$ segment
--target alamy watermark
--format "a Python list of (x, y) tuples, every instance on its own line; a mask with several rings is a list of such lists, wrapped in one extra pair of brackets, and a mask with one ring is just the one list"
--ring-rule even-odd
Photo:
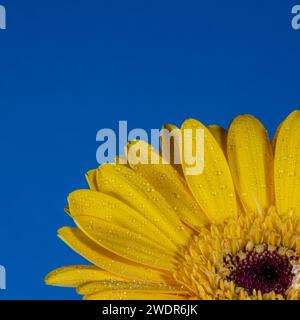
[(0, 30), (5, 30), (6, 28), (6, 8), (2, 5), (0, 5)]
[(5, 290), (6, 288), (6, 270), (4, 266), (0, 265), (0, 290)]
[(126, 164), (128, 161), (131, 165), (144, 164), (183, 164), (186, 175), (198, 175), (202, 173), (204, 168), (204, 129), (196, 127), (192, 129), (180, 129), (176, 128), (171, 130), (165, 129), (151, 129), (150, 136), (145, 130), (140, 128), (136, 128), (128, 132), (127, 121), (119, 121), (118, 135), (113, 129), (102, 129), (97, 132), (96, 141), (101, 143), (96, 152), (96, 159), (99, 164), (114, 162), (118, 154), (124, 156), (118, 157), (118, 164)]
[(299, 30), (300, 28), (300, 5), (294, 5), (291, 11), (291, 12), (293, 15), (293, 17), (291, 21), (292, 28), (295, 30)]

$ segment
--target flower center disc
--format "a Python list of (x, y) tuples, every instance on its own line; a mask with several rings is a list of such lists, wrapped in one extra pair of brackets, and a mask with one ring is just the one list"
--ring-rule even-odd
[(230, 276), (230, 279), (238, 286), (245, 289), (250, 295), (254, 290), (259, 291), (263, 294), (273, 291), (277, 294), (284, 294), (291, 284), (293, 279), (292, 266), (288, 257), (281, 255), (277, 252), (264, 251), (263, 253), (251, 252), (242, 260), (237, 260), (235, 263), (235, 267)]

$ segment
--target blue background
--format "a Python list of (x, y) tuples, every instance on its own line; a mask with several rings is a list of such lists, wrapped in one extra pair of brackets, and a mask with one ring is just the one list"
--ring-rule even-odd
[(1, 151), (0, 263), (7, 268), (7, 291), (0, 291), (0, 299), (79, 299), (72, 289), (57, 288), (44, 285), (43, 278), (51, 270), (62, 265), (80, 263), (84, 261), (56, 237), (56, 230), (63, 225), (73, 225), (63, 210), (68, 193), (74, 189), (86, 187), (84, 173), (97, 165), (95, 155), (98, 144), (94, 137), (100, 128), (117, 128), (119, 120), (128, 120), (129, 129), (139, 127), (147, 129), (158, 128), (164, 123), (180, 124), (186, 117), (195, 117), (207, 124), (217, 123), (226, 126), (233, 117), (242, 113), (251, 113), (259, 117), (272, 134), (279, 122), (293, 109), (300, 105), (299, 85), (300, 63), (300, 32), (291, 28), (291, 8), (297, 1), (276, 0), (268, 1), (255, 0), (249, 1), (216, 0), (212, 1), (114, 0), (108, 1), (96, 0), (0, 1), (7, 8), (7, 31), (0, 31), (0, 141)]

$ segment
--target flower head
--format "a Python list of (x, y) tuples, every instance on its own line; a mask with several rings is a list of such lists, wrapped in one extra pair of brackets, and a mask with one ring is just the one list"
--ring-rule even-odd
[[(228, 132), (217, 126), (206, 127), (196, 120), (190, 119), (185, 121), (180, 129), (204, 129), (204, 172), (196, 175), (186, 175), (185, 164), (135, 164), (128, 159), (128, 164), (105, 164), (87, 174), (90, 190), (78, 190), (69, 195), (67, 211), (76, 223), (77, 228), (65, 227), (59, 230), (59, 237), (94, 265), (62, 267), (50, 273), (46, 278), (46, 284), (75, 287), (78, 293), (84, 295), (86, 299), (300, 299), (300, 111), (294, 111), (282, 122), (271, 143), (265, 129), (257, 119), (248, 115), (239, 116), (231, 122)], [(191, 148), (195, 147), (196, 140), (192, 140)], [(145, 145), (159, 157), (158, 152)], [(167, 124), (166, 129), (175, 127)]]

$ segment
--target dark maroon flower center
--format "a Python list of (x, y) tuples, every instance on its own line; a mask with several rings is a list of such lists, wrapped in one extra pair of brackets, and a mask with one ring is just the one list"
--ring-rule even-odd
[(287, 256), (281, 255), (277, 252), (264, 251), (263, 253), (251, 252), (242, 260), (236, 260), (234, 269), (230, 277), (234, 282), (236, 286), (244, 288), (249, 294), (252, 294), (253, 290), (259, 291), (263, 294), (273, 291), (277, 294), (284, 294), (291, 284), (293, 279), (292, 266), (290, 260)]

